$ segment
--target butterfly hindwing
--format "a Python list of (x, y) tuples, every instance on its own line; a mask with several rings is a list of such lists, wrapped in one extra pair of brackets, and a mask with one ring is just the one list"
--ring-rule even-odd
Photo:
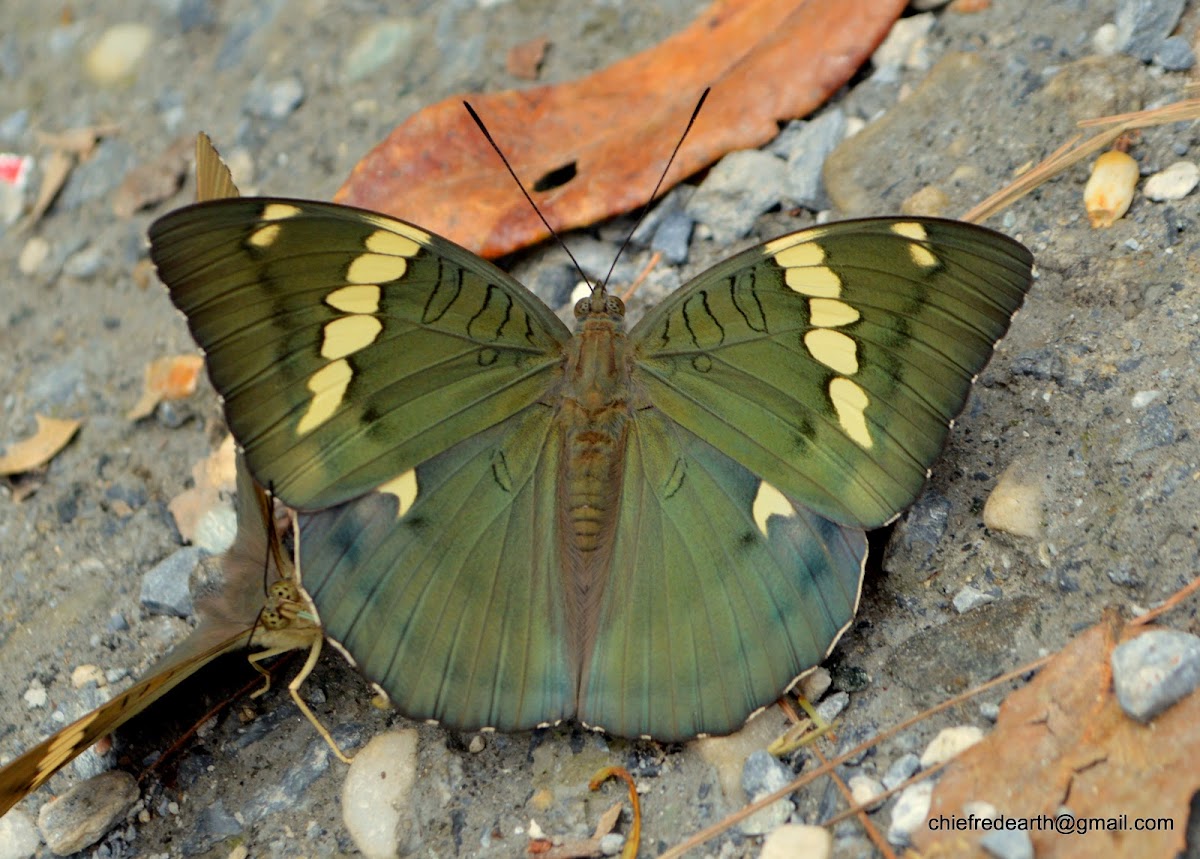
[(507, 274), (463, 249), (402, 222), (364, 211), (306, 201), (244, 198), (190, 206), (168, 214), (151, 227), (152, 258), (199, 344), (206, 350), (209, 375), (224, 400), (226, 416), (256, 478), (293, 508), (326, 508), (370, 491), (451, 445), (510, 416), (543, 397), (555, 378), (569, 332), (547, 307)]
[(726, 733), (739, 727), (750, 712), (771, 702), (801, 674), (820, 662), (852, 619), (857, 605), (866, 547), (863, 531), (837, 525), (788, 500), (774, 487), (651, 407), (639, 412), (632, 421), (625, 450), (619, 513), (608, 578), (599, 609), (598, 632), (582, 678), (578, 716), (584, 721), (620, 735), (648, 734), (662, 740), (682, 740), (700, 733)]
[(526, 729), (573, 714), (575, 661), (568, 651), (560, 554), (555, 539), (557, 451), (552, 429), (552, 409), (535, 404), (499, 425), (475, 434), (393, 482), (393, 492), (375, 492), (333, 508), (305, 515), (300, 521), (300, 569), (328, 635), (348, 650), (365, 673), (382, 686), (402, 713), (462, 728)]
[(648, 400), (675, 420), (818, 513), (840, 523), (871, 529), (890, 521), (914, 499), (942, 447), (952, 419), (960, 412), (975, 376), (986, 363), (1028, 289), (1031, 256), (1014, 240), (969, 224), (931, 219), (869, 219), (828, 224), (788, 235), (735, 256), (694, 279), (649, 312), (629, 334), (637, 355), (636, 380), (648, 391)]

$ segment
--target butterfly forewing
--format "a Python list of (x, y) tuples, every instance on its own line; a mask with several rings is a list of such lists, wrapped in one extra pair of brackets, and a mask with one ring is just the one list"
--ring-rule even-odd
[(866, 528), (885, 524), (914, 499), (943, 445), (951, 420), (962, 408), (974, 377), (986, 363), (1029, 287), (1031, 258), (1023, 246), (991, 231), (954, 221), (872, 219), (826, 225), (786, 236), (736, 256), (694, 279), (645, 316), (630, 334), (637, 356), (635, 383), (643, 385), (649, 402), (756, 474), (765, 475), (786, 494), (836, 522)]
[(559, 370), (567, 330), (548, 308), (510, 277), (475, 255), (402, 222), (344, 207), (301, 201), (249, 198), (183, 208), (160, 219), (151, 228), (152, 258), (207, 357), (210, 377), (224, 399), (226, 416), (256, 478), (291, 506), (303, 509), (325, 508), (372, 490), (453, 444), (503, 420), (546, 395)]

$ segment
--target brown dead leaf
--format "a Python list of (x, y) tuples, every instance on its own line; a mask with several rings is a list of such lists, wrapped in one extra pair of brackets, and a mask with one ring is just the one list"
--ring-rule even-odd
[(522, 80), (536, 80), (538, 76), (550, 42), (546, 36), (540, 36), (515, 45), (508, 53), (506, 59), (506, 70), (512, 76)]
[(235, 448), (232, 436), (228, 436), (212, 454), (194, 464), (192, 471), (193, 486), (173, 498), (167, 505), (182, 537), (189, 543), (193, 540), (199, 523), (209, 511), (221, 502), (221, 495), (233, 492), (236, 483)]
[(61, 150), (53, 150), (47, 158), (43, 166), (41, 180), (34, 204), (23, 223), (23, 227), (31, 226), (41, 219), (59, 193), (77, 162), (75, 156)]
[[(924, 857), (987, 856), (978, 845), (982, 830), (930, 831), (929, 821), (966, 816), (965, 803), (985, 800), (1009, 818), (1042, 824), (1029, 832), (1038, 859), (1054, 857), (1172, 857), (1184, 850), (1191, 799), (1200, 785), (1200, 693), (1193, 693), (1145, 726), (1122, 713), (1111, 686), (1110, 655), (1123, 634), (1119, 621), (1111, 618), (1078, 636), (1025, 687), (1012, 694), (1003, 704), (995, 731), (949, 766), (935, 789), (927, 824), (914, 834), (914, 845)], [(1058, 833), (1053, 826), (1058, 810), (1065, 805), (1078, 821), (1113, 820), (1118, 828)], [(1136, 818), (1171, 819), (1174, 827), (1157, 831), (1132, 831)]]
[[(665, 190), (734, 149), (758, 147), (776, 135), (779, 121), (806, 115), (849, 79), (880, 41), (906, 4), (901, 0), (717, 0), (686, 29), (652, 48), (579, 80), (558, 85), (478, 95), (469, 98), (549, 222), (559, 231), (581, 226), (639, 207), (649, 196), (704, 87), (714, 89), (663, 184)], [(408, 219), (487, 257), (498, 257), (546, 238), (546, 229), (521, 196), (456, 96), (426, 108), (409, 118), (360, 161), (334, 199)]]
[(38, 468), (46, 463), (67, 445), (81, 424), (78, 420), (50, 418), (39, 414), (35, 416), (37, 426), (34, 436), (8, 445), (4, 454), (0, 456), (0, 474), (4, 476), (26, 472)]
[(198, 355), (178, 355), (162, 357), (151, 362), (145, 368), (143, 392), (139, 400), (126, 416), (130, 420), (135, 421), (152, 414), (159, 401), (183, 399), (192, 394), (195, 390), (204, 359)]
[(24, 231), (38, 222), (51, 205), (77, 163), (90, 157), (101, 138), (115, 134), (120, 129), (117, 125), (110, 123), (71, 129), (59, 133), (37, 132), (38, 142), (53, 149), (43, 166), (41, 183), (33, 206), (19, 229)]
[(139, 210), (156, 204), (172, 196), (179, 188), (188, 169), (193, 147), (193, 138), (189, 135), (178, 138), (154, 161), (137, 166), (128, 173), (113, 195), (112, 210), (119, 217), (128, 219)]

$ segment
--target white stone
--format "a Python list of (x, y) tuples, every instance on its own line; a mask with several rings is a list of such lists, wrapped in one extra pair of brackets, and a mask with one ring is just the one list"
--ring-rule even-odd
[(133, 77), (142, 59), (154, 38), (154, 31), (144, 24), (131, 22), (112, 26), (104, 32), (85, 58), (85, 69), (90, 78), (101, 85), (112, 85), (124, 83)]
[(74, 688), (81, 688), (89, 683), (94, 683), (98, 687), (107, 685), (107, 678), (104, 672), (100, 667), (93, 664), (83, 664), (78, 666), (72, 671), (71, 682)]
[(1043, 534), (1043, 516), (1044, 492), (1041, 483), (1035, 478), (1033, 470), (1015, 463), (1003, 472), (984, 506), (983, 519), (985, 526), (993, 530), (1006, 532), (1016, 536), (1037, 539)]
[(1142, 409), (1151, 404), (1161, 396), (1161, 392), (1157, 390), (1144, 390), (1135, 392), (1130, 403), (1134, 409)]
[(35, 679), (26, 690), (23, 696), (24, 700), (29, 708), (33, 709), (45, 707), (48, 701), (48, 695), (46, 690), (41, 681)]
[(788, 824), (779, 827), (767, 835), (758, 859), (794, 859), (799, 856), (808, 859), (829, 859), (832, 855), (832, 837), (828, 830), (820, 826), (793, 824)]
[(0, 818), (0, 859), (28, 859), (35, 855), (41, 841), (33, 820), (20, 809), (13, 809)]
[(925, 769), (948, 760), (983, 739), (984, 733), (981, 728), (970, 725), (963, 725), (943, 729), (929, 744), (921, 756), (921, 767)]
[(1158, 202), (1181, 199), (1189, 194), (1200, 182), (1200, 168), (1195, 163), (1187, 161), (1178, 161), (1148, 178), (1143, 185), (1143, 192), (1148, 199)]
[(881, 781), (871, 776), (861, 774), (850, 777), (848, 784), (854, 804), (865, 807), (869, 811), (873, 811), (879, 808), (883, 802), (876, 799), (886, 790)]
[(923, 781), (906, 788), (898, 797), (892, 811), (892, 821), (887, 833), (887, 840), (894, 845), (904, 845), (909, 843), (912, 834), (924, 821), (930, 809), (934, 784), (930, 781)]
[(800, 682), (800, 691), (810, 703), (817, 703), (833, 684), (830, 673), (822, 667), (817, 667), (804, 676)]
[(358, 850), (369, 859), (391, 859), (400, 855), (402, 841), (407, 841), (411, 824), (411, 795), (416, 776), (418, 734), (415, 729), (386, 732), (376, 736), (356, 755), (348, 771), (342, 794), (343, 821)]

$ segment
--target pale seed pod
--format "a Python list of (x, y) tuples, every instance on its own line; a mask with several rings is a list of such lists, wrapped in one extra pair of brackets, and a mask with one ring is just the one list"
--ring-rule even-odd
[(1139, 168), (1135, 159), (1125, 152), (1113, 150), (1101, 154), (1096, 161), (1084, 191), (1084, 204), (1092, 228), (1109, 227), (1126, 213), (1132, 201), (1139, 176)]

